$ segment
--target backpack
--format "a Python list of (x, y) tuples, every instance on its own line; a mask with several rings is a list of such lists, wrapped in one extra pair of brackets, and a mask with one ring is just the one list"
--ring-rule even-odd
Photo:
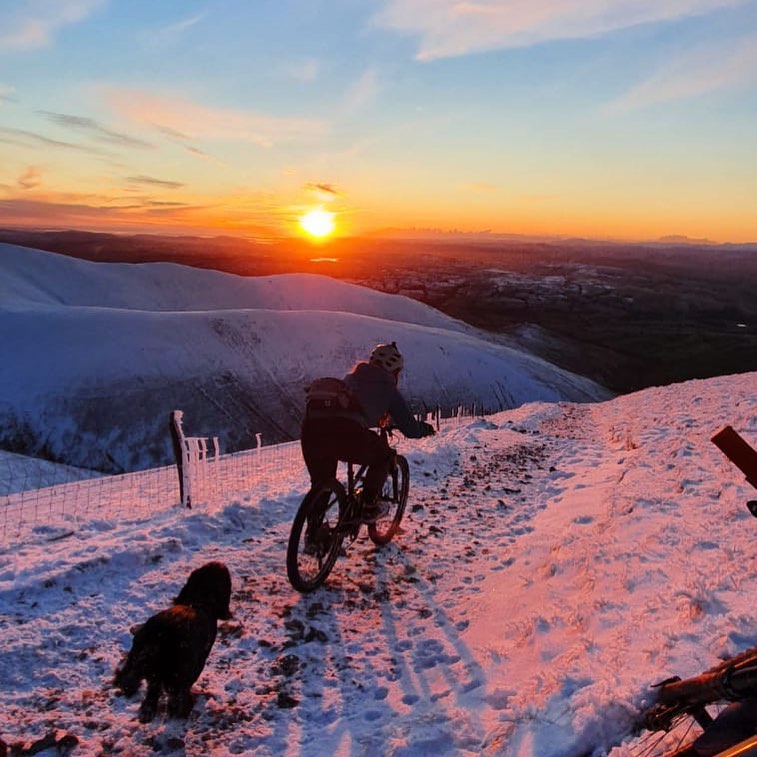
[(335, 410), (345, 410), (355, 406), (352, 394), (348, 386), (343, 380), (332, 377), (322, 377), (312, 382), (305, 390), (307, 408), (313, 408)]

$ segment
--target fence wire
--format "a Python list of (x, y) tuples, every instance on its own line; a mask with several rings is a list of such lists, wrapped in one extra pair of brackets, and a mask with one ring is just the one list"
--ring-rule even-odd
[[(74, 533), (82, 524), (97, 521), (123, 521), (144, 519), (173, 507), (181, 507), (177, 467), (173, 465), (118, 475), (102, 475), (0, 451), (0, 549), (31, 542), (51, 541)], [(283, 481), (306, 488), (308, 480), (298, 440), (212, 457), (192, 471), (192, 507), (210, 513), (236, 499), (243, 499), (254, 489), (258, 495), (281, 487)], [(462, 407), (454, 415), (444, 418), (435, 412), (425, 418), (440, 430), (457, 427), (477, 414), (475, 406)]]

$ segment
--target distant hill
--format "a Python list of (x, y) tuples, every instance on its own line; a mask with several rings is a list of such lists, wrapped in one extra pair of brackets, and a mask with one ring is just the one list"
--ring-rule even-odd
[(476, 402), (490, 409), (508, 408), (532, 401), (592, 401), (611, 396), (603, 387), (524, 352), (490, 341), (491, 337), (414, 300), (307, 273), (251, 278), (168, 263), (96, 263), (0, 242), (0, 449), (107, 472), (134, 470), (171, 461), (167, 419), (172, 409), (184, 409), (187, 433), (219, 436), (225, 452), (254, 446), (258, 431), (266, 443), (298, 437), (304, 386), (318, 375), (342, 375), (377, 342), (396, 340), (408, 360), (401, 387), (417, 410)]

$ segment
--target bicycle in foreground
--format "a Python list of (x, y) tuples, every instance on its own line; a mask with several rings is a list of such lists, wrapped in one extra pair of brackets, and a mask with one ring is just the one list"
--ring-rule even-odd
[[(409, 489), (409, 467), (406, 458), (391, 448), (392, 460), (389, 473), (378, 495), (377, 513), (369, 518), (364, 517), (360, 496), (368, 466), (347, 463), (347, 488), (339, 480), (333, 479), (311, 489), (300, 504), (292, 525), (287, 550), (287, 572), (290, 583), (300, 592), (310, 592), (323, 584), (331, 572), (343, 548), (344, 541), (354, 542), (365, 524), (371, 540), (378, 546), (390, 542), (399, 529), (406, 505)], [(381, 439), (388, 445), (392, 430), (381, 427), (380, 432)]]
[(737, 757), (757, 757), (757, 646), (695, 677), (682, 680), (677, 677), (664, 680), (655, 686), (656, 700), (641, 716), (639, 727), (648, 731), (638, 742), (632, 754), (645, 757)]

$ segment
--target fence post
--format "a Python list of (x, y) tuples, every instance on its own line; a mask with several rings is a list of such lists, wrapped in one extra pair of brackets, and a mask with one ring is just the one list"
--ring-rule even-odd
[(176, 462), (179, 485), (180, 501), (182, 505), (191, 508), (190, 483), (189, 468), (190, 458), (183, 429), (183, 411), (179, 410), (175, 410), (170, 413), (169, 420), (169, 425)]

